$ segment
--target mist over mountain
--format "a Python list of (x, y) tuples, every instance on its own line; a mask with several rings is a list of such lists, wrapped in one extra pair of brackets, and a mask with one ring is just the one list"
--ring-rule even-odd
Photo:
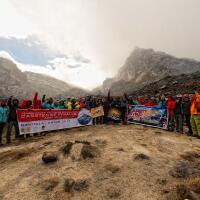
[(70, 96), (82, 96), (86, 94), (86, 91), (84, 90), (56, 79), (49, 76), (44, 75), (31, 72), (23, 72), (19, 69), (18, 69), (17, 65), (10, 60), (4, 58), (0, 58), (0, 72), (1, 76), (0, 83), (1, 87), (0, 88), (0, 98), (7, 98), (12, 95), (16, 97), (23, 98), (28, 98), (26, 97), (32, 98), (35, 92), (39, 92), (40, 96), (44, 94), (48, 96), (54, 97), (63, 96), (61, 97)]
[[(23, 71), (27, 71), (44, 74), (74, 85), (85, 87), (86, 89), (90, 89), (103, 81), (105, 77), (103, 76), (101, 71), (94, 67), (93, 63), (89, 59), (85, 57), (79, 52), (75, 52), (66, 54), (59, 51), (53, 48), (48, 44), (45, 43), (39, 35), (31, 35), (24, 38), (8, 37), (0, 37), (0, 57), (4, 57), (9, 59), (16, 63), (19, 69)], [(100, 76), (87, 79), (87, 77), (91, 72), (93, 73), (97, 71)]]
[(124, 92), (130, 93), (143, 87), (151, 83), (162, 79), (167, 76), (174, 76), (182, 74), (188, 74), (200, 71), (200, 62), (192, 59), (182, 58), (177, 58), (173, 56), (167, 54), (163, 52), (157, 52), (152, 49), (148, 49), (136, 48), (130, 55), (127, 59), (125, 63), (119, 70), (116, 76), (113, 78), (106, 79), (101, 87), (94, 90), (97, 92), (107, 93), (108, 90), (111, 89), (112, 93), (116, 95), (120, 95)]

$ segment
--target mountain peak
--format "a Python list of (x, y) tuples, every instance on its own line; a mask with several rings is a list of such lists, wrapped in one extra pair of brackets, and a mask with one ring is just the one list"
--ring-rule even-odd
[[(200, 62), (191, 59), (183, 58), (177, 58), (173, 56), (163, 52), (158, 51), (158, 52), (152, 49), (147, 49), (136, 47), (127, 59), (125, 63), (119, 70), (118, 74), (111, 81), (110, 79), (108, 84), (106, 80), (103, 85), (104, 88), (114, 90), (112, 91), (118, 95), (123, 91), (126, 92), (131, 92), (136, 89), (140, 88), (145, 85), (161, 79), (167, 76), (174, 76), (176, 75), (193, 73), (199, 71), (200, 71)], [(103, 89), (104, 93), (106, 91)]]

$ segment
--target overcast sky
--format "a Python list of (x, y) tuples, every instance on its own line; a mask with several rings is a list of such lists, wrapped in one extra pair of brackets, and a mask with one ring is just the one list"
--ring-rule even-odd
[[(187, 57), (200, 59), (200, 0), (0, 0), (0, 35), (25, 36), (29, 34), (36, 33), (52, 47), (66, 53), (80, 52), (84, 56), (90, 59), (94, 64), (94, 68), (98, 67), (108, 76), (114, 75), (124, 62), (134, 47), (153, 48), (156, 50), (161, 50), (179, 57)], [(98, 74), (93, 74), (93, 76), (98, 76)]]

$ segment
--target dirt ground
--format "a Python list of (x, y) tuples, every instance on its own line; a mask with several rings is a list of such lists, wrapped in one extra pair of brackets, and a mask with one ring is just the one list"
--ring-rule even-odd
[[(182, 135), (161, 130), (137, 125), (102, 125), (50, 133), (44, 136), (28, 138), (25, 141), (15, 142), (9, 146), (0, 147), (0, 199), (7, 200), (52, 200), (56, 199), (61, 200), (103, 200), (109, 199), (132, 200), (162, 200), (173, 199), (169, 194), (176, 183), (184, 180), (189, 176), (177, 176), (173, 173), (178, 162), (194, 162), (193, 157), (188, 157), (188, 152), (195, 156), (195, 159), (199, 159), (200, 149), (200, 140)], [(67, 142), (76, 140), (83, 141), (87, 141), (98, 148), (100, 153), (98, 157), (91, 159), (72, 159), (72, 156), (65, 156), (60, 152), (60, 148)], [(75, 180), (87, 180), (89, 187), (79, 191), (65, 192), (64, 187), (65, 180), (70, 178)], [(51, 164), (44, 164), (42, 160), (42, 154), (47, 151), (51, 151), (58, 152), (58, 161)], [(198, 176), (199, 171), (195, 167), (196, 171), (195, 177)], [(72, 153), (77, 153), (75, 148)]]

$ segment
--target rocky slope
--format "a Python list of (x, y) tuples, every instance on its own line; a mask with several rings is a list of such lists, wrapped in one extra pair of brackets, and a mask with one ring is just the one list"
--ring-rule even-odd
[(152, 49), (146, 49), (136, 48), (127, 59), (125, 64), (120, 69), (118, 73), (114, 78), (105, 80), (102, 87), (101, 92), (106, 93), (108, 89), (111, 89), (114, 94), (119, 95), (124, 91), (130, 93), (135, 89), (139, 89), (146, 85), (159, 80), (167, 76), (172, 76), (176, 75), (193, 73), (199, 71), (200, 71), (200, 62), (190, 59), (180, 59), (162, 52), (157, 52)]
[(0, 72), (1, 76), (0, 83), (1, 87), (0, 88), (0, 98), (10, 97), (8, 96), (12, 95), (23, 98), (26, 97), (32, 97), (33, 95), (36, 91), (40, 94), (45, 94), (48, 96), (53, 96), (53, 97), (66, 95), (70, 96), (72, 95), (77, 96), (81, 96), (83, 95), (87, 92), (83, 90), (75, 87), (64, 82), (48, 76), (43, 75), (30, 72), (24, 72), (24, 73), (19, 70), (16, 64), (9, 60), (4, 58), (0, 58)]
[(168, 76), (160, 80), (149, 84), (138, 90), (133, 91), (130, 93), (129, 94), (136, 96), (142, 95), (146, 96), (165, 95), (169, 95), (186, 94), (190, 94), (194, 92), (195, 87), (199, 86), (200, 88), (200, 72), (196, 72), (196, 73), (189, 74), (185, 74), (174, 76)]

